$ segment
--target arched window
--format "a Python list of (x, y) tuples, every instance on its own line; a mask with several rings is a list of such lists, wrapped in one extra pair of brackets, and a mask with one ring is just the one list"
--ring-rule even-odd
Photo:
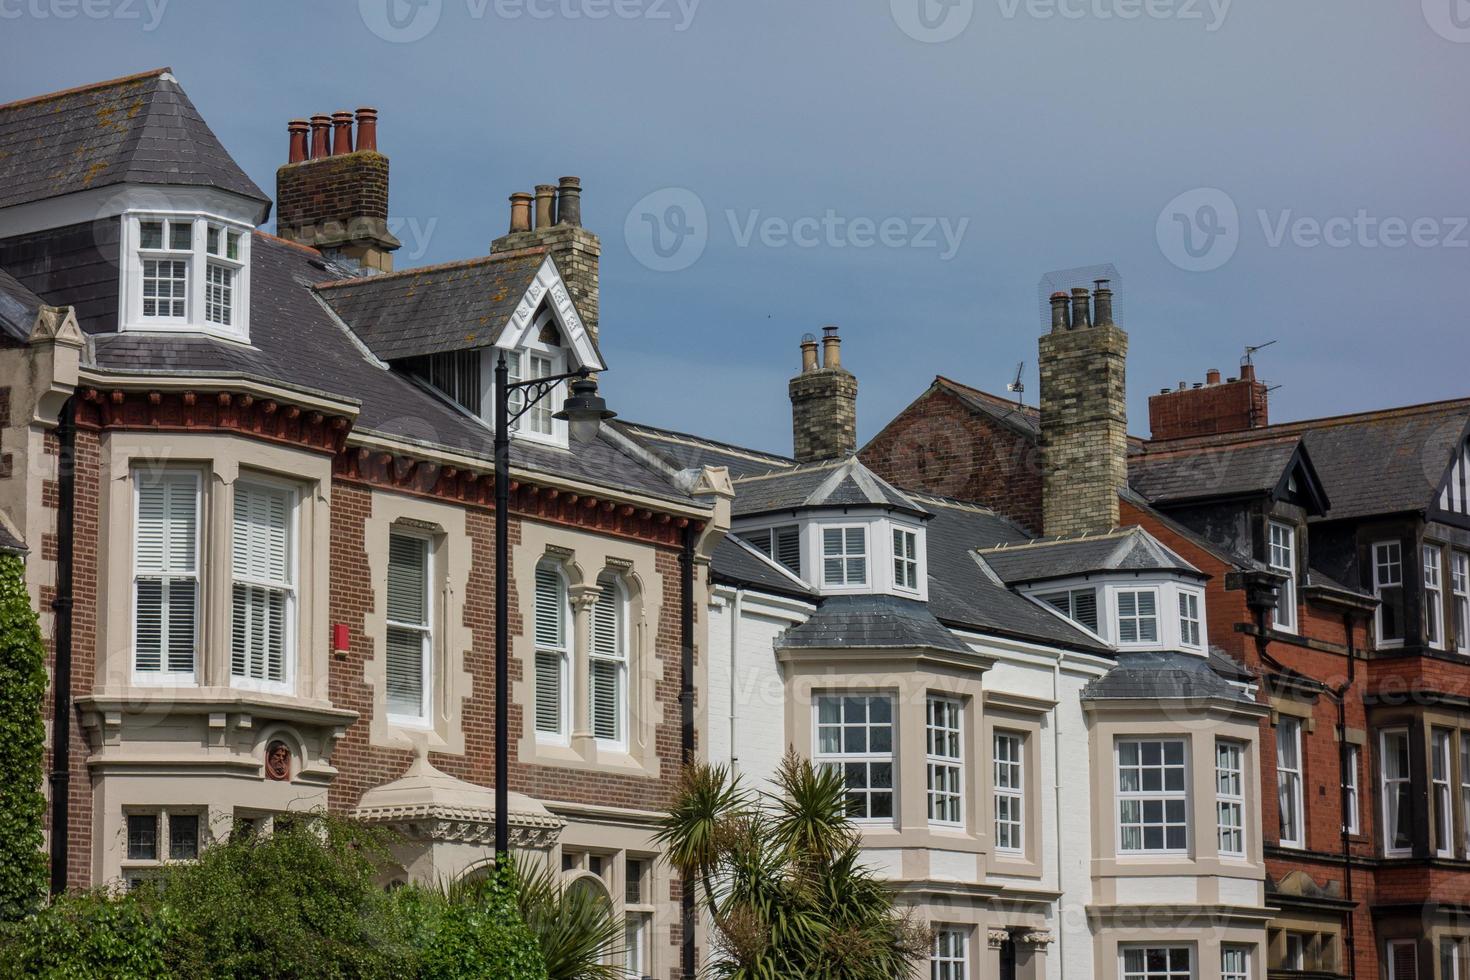
[(599, 575), (598, 584), (601, 589), (593, 613), (589, 687), (590, 711), (593, 734), (600, 740), (618, 743), (626, 742), (628, 642), (627, 613), (628, 602), (627, 589), (619, 577), (609, 572)]
[(567, 693), (569, 672), (570, 635), (567, 585), (562, 570), (553, 562), (544, 560), (537, 565), (535, 576), (534, 613), (535, 668), (534, 673), (535, 697), (535, 727), (538, 735), (565, 739), (568, 731)]

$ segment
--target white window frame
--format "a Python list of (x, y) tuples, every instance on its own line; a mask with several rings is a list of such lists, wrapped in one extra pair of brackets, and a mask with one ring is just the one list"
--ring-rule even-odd
[[(1139, 647), (1156, 648), (1163, 644), (1163, 621), (1160, 605), (1160, 588), (1156, 586), (1141, 586), (1115, 589), (1113, 600), (1113, 610), (1118, 646), (1126, 648)], [(1140, 599), (1144, 595), (1152, 596), (1153, 612), (1150, 616), (1143, 613)], [(1125, 616), (1123, 612), (1123, 600), (1125, 596), (1133, 596), (1134, 614)], [(1131, 640), (1124, 639), (1124, 621), (1133, 622), (1135, 630), (1135, 638)], [(1150, 639), (1143, 637), (1143, 624), (1149, 620), (1153, 621), (1154, 637)]]
[[(1387, 974), (1387, 980), (1424, 980), (1418, 968), (1418, 941), (1410, 939), (1388, 940), (1385, 945), (1385, 963)], [(1400, 977), (1396, 968), (1394, 952), (1399, 947), (1408, 947), (1412, 951), (1414, 966), (1414, 978)]]
[[(533, 646), (532, 665), (532, 728), (538, 741), (569, 745), (571, 725), (571, 663), (575, 628), (571, 609), (568, 578), (560, 563), (544, 558), (539, 561), (533, 574), (533, 583), (529, 637)], [(549, 572), (557, 578), (560, 625), (560, 644), (543, 643), (537, 633), (537, 617), (535, 595), (537, 574), (542, 571)], [(544, 656), (558, 656), (558, 730), (554, 732), (540, 728), (538, 713), (540, 659)]]
[(1343, 829), (1350, 835), (1361, 834), (1361, 773), (1362, 755), (1361, 748), (1356, 744), (1350, 743), (1345, 746), (1347, 761), (1342, 774), (1342, 785), (1347, 813), (1347, 820)]
[[(935, 826), (957, 828), (965, 826), (964, 789), (964, 744), (963, 703), (956, 698), (930, 694), (926, 703), (926, 778), (928, 823)], [(935, 814), (953, 810), (953, 818)]]
[(930, 980), (965, 980), (969, 977), (968, 962), (970, 928), (965, 926), (936, 924), (932, 929)]
[[(588, 676), (585, 682), (589, 701), (589, 719), (597, 743), (605, 749), (625, 750), (628, 742), (629, 722), (628, 678), (629, 674), (630, 606), (629, 591), (621, 575), (605, 571), (598, 579), (598, 585), (602, 590), (592, 611), (591, 641), (588, 651)], [(614, 673), (615, 733), (609, 736), (598, 733), (594, 699), (598, 691), (592, 673), (600, 665), (609, 665)], [(611, 651), (598, 645), (598, 618), (610, 614), (614, 616), (614, 647)], [(610, 606), (603, 605), (610, 597)]]
[[(821, 524), (818, 537), (821, 550), (816, 559), (821, 563), (821, 579), (824, 590), (869, 591), (873, 586), (872, 579), (870, 529), (869, 523)], [(839, 533), (842, 551), (829, 555), (827, 537), (830, 533)], [(833, 580), (829, 575), (828, 561), (840, 561), (842, 568), (841, 580)], [(850, 562), (861, 561), (863, 573), (862, 580), (854, 580), (849, 574)], [(861, 533), (861, 551), (849, 550), (851, 543), (849, 532), (855, 530)]]
[(1470, 731), (1461, 731), (1459, 739), (1460, 767), (1459, 771), (1460, 783), (1460, 803), (1462, 815), (1462, 846), (1466, 855), (1470, 857)]
[[(1198, 975), (1196, 971), (1196, 948), (1194, 944), (1175, 943), (1171, 944), (1138, 944), (1130, 943), (1118, 945), (1118, 975), (1121, 980), (1194, 980)], [(1166, 968), (1161, 971), (1147, 969), (1147, 959), (1150, 953), (1165, 953), (1168, 962)], [(1128, 965), (1128, 953), (1142, 953), (1146, 963), (1142, 969), (1130, 969)], [(1183, 952), (1185, 962), (1182, 970), (1175, 964), (1176, 954)]]
[[(202, 552), (203, 528), (202, 476), (198, 471), (170, 469), (151, 472), (144, 468), (134, 468), (131, 474), (134, 486), (133, 501), (133, 571), (130, 601), (132, 605), (131, 663), (133, 682), (144, 685), (163, 684), (194, 685), (199, 670), (201, 623), (201, 611), (203, 607), (203, 580), (200, 556)], [(189, 480), (193, 486), (194, 516), (193, 573), (176, 570), (161, 571), (145, 570), (139, 567), (138, 535), (141, 525), (141, 507), (144, 482), (166, 482)], [(166, 613), (160, 623), (160, 661), (158, 670), (143, 670), (138, 667), (137, 634), (139, 621), (138, 585), (141, 579), (158, 579), (162, 581), (165, 607), (167, 603), (168, 584), (179, 579), (192, 580), (194, 584), (194, 647), (190, 671), (169, 670), (168, 630)]]
[(913, 594), (919, 594), (922, 583), (922, 564), (920, 559), (919, 534), (917, 530), (895, 524), (891, 526), (893, 565), (893, 584), (896, 591)]
[(1298, 629), (1296, 593), (1297, 579), (1297, 529), (1293, 525), (1271, 520), (1268, 524), (1268, 565), (1274, 570), (1284, 573), (1287, 577), (1279, 587), (1277, 604), (1273, 612), (1273, 627), (1281, 632), (1296, 633)]
[(1461, 654), (1470, 655), (1470, 554), (1458, 551), (1451, 551), (1451, 580), (1453, 617), (1456, 651)]
[[(1302, 720), (1293, 716), (1281, 715), (1277, 721), (1275, 734), (1277, 750), (1276, 759), (1279, 847), (1301, 849), (1305, 847), (1304, 781), (1302, 729)], [(1282, 801), (1289, 801), (1294, 818), (1293, 825), (1288, 828), (1284, 823), (1287, 811)], [(1290, 749), (1291, 765), (1286, 764), (1283, 747)]]
[[(1103, 629), (1103, 611), (1100, 607), (1097, 587), (1074, 587), (1032, 593), (1030, 597), (1041, 603), (1044, 607), (1063, 616), (1071, 623), (1095, 635), (1101, 636)], [(1077, 611), (1077, 600), (1080, 595), (1092, 596), (1094, 624), (1089, 625), (1080, 618)]]
[(1252, 961), (1254, 957), (1255, 947), (1237, 944), (1223, 944), (1221, 948), (1221, 980), (1252, 980)]
[[(396, 537), (417, 541), (423, 545), (424, 605), (424, 623), (412, 623), (393, 620), (388, 607), (386, 569), (384, 583), (384, 663), (385, 677), (384, 698), (385, 710), (389, 724), (402, 727), (421, 728), (428, 726), (432, 719), (434, 627), (436, 611), (434, 581), (434, 543), (432, 535), (395, 526), (389, 533), (389, 567), (391, 567), (391, 540)], [(387, 709), (387, 633), (392, 630), (417, 633), (420, 637), (421, 654), (420, 667), (420, 709), (416, 715), (404, 715)]]
[[(767, 527), (736, 531), (735, 535), (745, 541), (772, 561), (799, 577), (802, 573), (802, 527), (798, 524), (783, 524)], [(794, 568), (781, 559), (781, 546), (783, 537), (787, 538), (788, 543), (794, 539), (796, 548), (796, 562)]]
[(1454, 733), (1449, 729), (1430, 727), (1430, 809), (1431, 832), (1435, 855), (1439, 857), (1453, 857), (1455, 853), (1454, 838), (1455, 819), (1451, 744)]
[[(1114, 784), (1117, 796), (1117, 853), (1130, 857), (1181, 854), (1188, 854), (1192, 841), (1190, 788), (1191, 784), (1189, 742), (1183, 738), (1164, 736), (1127, 736), (1114, 739)], [(1124, 748), (1127, 744), (1136, 746), (1138, 761), (1127, 766), (1128, 770), (1135, 770), (1138, 777), (1138, 789), (1124, 789)], [(1162, 829), (1164, 847), (1147, 847), (1147, 829), (1155, 826)], [(1144, 758), (1144, 746), (1154, 744), (1160, 747), (1159, 764), (1147, 763)], [(1169, 829), (1183, 827), (1185, 840), (1181, 846), (1168, 846)], [(1154, 769), (1159, 771), (1159, 786), (1157, 790), (1144, 788), (1145, 772)], [(1133, 826), (1138, 829), (1139, 847), (1128, 847), (1125, 843), (1125, 831)], [(1168, 773), (1176, 768), (1182, 775), (1179, 789), (1168, 789)], [(1169, 820), (1170, 803), (1182, 803), (1184, 817), (1180, 820)], [(1148, 821), (1146, 811), (1150, 803), (1158, 803), (1161, 821)], [(1179, 746), (1180, 760), (1178, 764), (1167, 761), (1169, 746)], [(1125, 810), (1130, 803), (1137, 803), (1138, 820), (1125, 819)]]
[[(564, 341), (567, 335), (549, 307), (536, 317), (517, 350), (505, 350), (509, 379), (511, 383), (565, 373), (570, 370), (572, 356), (571, 347), (552, 345), (540, 340), (539, 335), (548, 323), (554, 325)], [(567, 422), (552, 417), (563, 407), (567, 392), (567, 381), (557, 383), (545, 397), (511, 425), (512, 437), (565, 449), (570, 447)], [(523, 390), (511, 392), (509, 411), (515, 411), (523, 402), (525, 394)], [(493, 390), (482, 397), (482, 404), (493, 409)], [(492, 388), (495, 363), (492, 359), (488, 376)], [(501, 348), (495, 348), (490, 351), (491, 358), (498, 358)]]
[[(1176, 590), (1179, 615), (1179, 624), (1180, 646), (1192, 649), (1203, 649), (1205, 644), (1203, 605), (1204, 598), (1201, 592), (1180, 587)], [(1193, 639), (1189, 638), (1192, 631)]]
[(1440, 970), (1440, 980), (1464, 980), (1467, 951), (1470, 947), (1470, 940), (1462, 936), (1441, 937), (1439, 948)]
[(1424, 589), (1423, 614), (1424, 642), (1433, 649), (1441, 650), (1445, 648), (1444, 600), (1443, 583), (1443, 549), (1439, 544), (1425, 543), (1421, 550)]
[[(866, 782), (863, 787), (849, 790), (849, 798), (855, 794), (863, 796), (867, 809), (871, 812), (874, 795), (886, 794), (890, 802), (891, 816), (853, 815), (849, 818), (855, 823), (863, 825), (897, 825), (900, 800), (897, 707), (895, 698), (890, 694), (870, 692), (848, 692), (828, 691), (814, 694), (812, 704), (812, 743), (814, 764), (824, 767), (834, 767), (845, 775), (848, 763), (864, 766)], [(866, 729), (865, 738), (869, 750), (864, 752), (847, 752), (844, 739), (846, 728), (861, 727)], [(846, 701), (853, 698), (866, 700), (863, 722), (848, 722), (846, 712)], [(872, 766), (889, 765), (890, 787), (873, 790)], [(873, 730), (886, 726), (889, 736), (889, 750), (874, 752), (871, 748)], [(823, 728), (837, 730), (839, 752), (823, 751), (820, 743)], [(887, 702), (889, 719), (887, 723), (870, 721), (872, 702)], [(822, 722), (822, 701), (837, 701), (839, 721), (835, 722)]]
[[(165, 210), (128, 210), (121, 215), (119, 251), (121, 272), (119, 327), (122, 331), (203, 333), (234, 341), (249, 343), (251, 225), (211, 212)], [(143, 263), (149, 260), (184, 261), (187, 270), (184, 316), (144, 316)], [(213, 322), (207, 318), (208, 268), (212, 264), (232, 271), (230, 325)], [(169, 248), (170, 232), (165, 227), (163, 248), (145, 249), (142, 245), (143, 222), (188, 223), (191, 227), (191, 245), (187, 250)], [(222, 255), (208, 253), (208, 232), (212, 228), (221, 232)], [(234, 259), (224, 254), (230, 233), (238, 236), (238, 253)]]
[[(231, 488), (232, 505), (231, 522), (231, 685), (236, 688), (286, 694), (293, 693), (297, 672), (297, 645), (298, 623), (301, 491), (298, 486), (287, 481), (261, 474), (240, 475)], [(243, 486), (286, 495), (286, 582), (275, 582), (235, 576), (233, 569), (233, 548), (234, 526), (238, 519), (233, 501), (235, 493)], [(284, 598), (282, 653), (282, 676), (280, 681), (236, 675), (233, 668), (233, 624), (234, 608), (233, 591), (236, 584), (282, 591)]]
[[(1412, 843), (1405, 847), (1393, 847), (1395, 822), (1394, 804), (1399, 786), (1412, 799), (1411, 769), (1413, 744), (1408, 730), (1404, 728), (1383, 729), (1379, 734), (1380, 764), (1380, 784), (1382, 840), (1383, 854), (1392, 857), (1412, 854)], [(1389, 740), (1403, 738), (1408, 757), (1405, 762), (1406, 770), (1401, 776), (1391, 777), (1389, 773)], [(1413, 830), (1411, 826), (1408, 830), (1411, 842)]]
[[(1405, 637), (1385, 638), (1384, 631), (1382, 594), (1385, 589), (1396, 588), (1400, 590), (1400, 614), (1406, 610), (1402, 542), (1398, 540), (1375, 541), (1371, 547), (1372, 578), (1374, 596), (1379, 599), (1379, 605), (1375, 611), (1375, 641), (1379, 648), (1402, 647), (1405, 642)], [(1400, 621), (1400, 630), (1406, 632), (1407, 623)]]
[[(992, 734), (992, 794), (994, 849), (998, 854), (1023, 855), (1026, 849), (1025, 762), (1026, 736), (1020, 731), (995, 729)], [(1002, 825), (1008, 827), (1014, 835), (1014, 841), (1002, 844)], [(1002, 745), (1008, 746), (1003, 753)], [(1003, 808), (1007, 815), (1002, 817)]]
[(1215, 767), (1218, 852), (1223, 856), (1244, 859), (1246, 852), (1245, 797), (1244, 744), (1236, 740), (1217, 739), (1215, 743)]

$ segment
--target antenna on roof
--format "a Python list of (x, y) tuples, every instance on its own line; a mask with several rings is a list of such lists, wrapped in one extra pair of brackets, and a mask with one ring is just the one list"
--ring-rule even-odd
[(1017, 395), (1017, 404), (1023, 404), (1024, 400), (1023, 396), (1025, 389), (1023, 379), (1024, 361), (1018, 363), (1014, 381), (1007, 384), (1007, 390)]
[(1250, 345), (1246, 346), (1244, 356), (1241, 361), (1241, 366), (1253, 364), (1253, 355), (1257, 352), (1265, 348), (1275, 344), (1278, 340), (1271, 340), (1258, 345)]

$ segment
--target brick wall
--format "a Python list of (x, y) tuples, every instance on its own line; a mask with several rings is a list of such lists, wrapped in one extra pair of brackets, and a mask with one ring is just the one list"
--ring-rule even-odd
[(389, 158), (374, 151), (359, 151), (284, 165), (277, 170), (277, 231), (281, 238), (331, 251), (338, 251), (382, 271), (392, 270), (391, 253), (400, 244), (388, 230)]
[(1127, 334), (1113, 325), (1101, 325), (1051, 333), (1039, 338), (1042, 445), (1043, 458), (1042, 531), (1049, 536), (1110, 529), (1119, 522), (1117, 488), (1127, 485), (1126, 378)]
[(845, 457), (856, 449), (856, 403), (858, 386), (856, 378), (843, 368), (809, 370), (794, 377), (789, 381), (789, 395), (792, 406), (793, 428), (793, 456), (802, 462)]
[(1267, 385), (1248, 377), (1153, 395), (1149, 399), (1150, 438), (1161, 440), (1247, 430), (1268, 425)]

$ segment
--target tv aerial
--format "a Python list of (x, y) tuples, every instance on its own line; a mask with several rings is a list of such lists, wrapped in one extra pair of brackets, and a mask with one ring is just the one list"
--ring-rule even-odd
[(1023, 381), (1024, 361), (1018, 363), (1016, 370), (1015, 379), (1006, 386), (1008, 391), (1016, 394), (1018, 404), (1023, 403), (1023, 396), (1025, 389)]

